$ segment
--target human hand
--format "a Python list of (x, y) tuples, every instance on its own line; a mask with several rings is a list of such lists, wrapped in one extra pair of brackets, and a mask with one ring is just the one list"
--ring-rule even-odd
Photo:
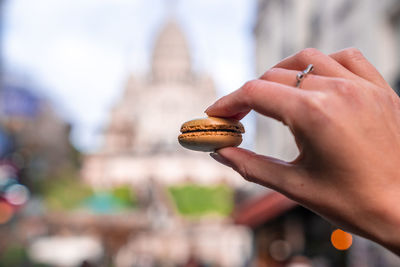
[[(350, 48), (328, 56), (315, 49), (306, 49), (282, 61), (259, 78), (248, 82), (241, 88), (215, 102), (205, 111), (209, 116), (226, 117), (241, 119), (252, 109), (261, 114), (277, 119), (289, 127), (294, 136), (300, 152), (299, 156), (292, 162), (287, 162), (261, 155), (239, 148), (224, 148), (211, 155), (218, 161), (233, 168), (247, 180), (272, 188), (319, 214), (343, 229), (373, 240), (400, 254), (400, 207), (396, 204), (400, 197), (400, 101), (398, 97), (378, 72), (357, 49)], [(301, 83), (301, 89), (295, 87), (297, 73), (306, 68), (308, 64), (314, 64), (314, 70)]]

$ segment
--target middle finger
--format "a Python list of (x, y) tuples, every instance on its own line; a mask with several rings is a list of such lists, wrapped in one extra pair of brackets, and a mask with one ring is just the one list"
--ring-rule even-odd
[(283, 68), (291, 70), (304, 70), (309, 64), (313, 64), (314, 66), (313, 74), (317, 74), (322, 76), (335, 77), (345, 78), (352, 79), (356, 79), (360, 77), (351, 72), (340, 64), (335, 60), (329, 56), (324, 54), (316, 49), (312, 48), (308, 48), (303, 50), (298, 53), (283, 60), (273, 67), (276, 68)]

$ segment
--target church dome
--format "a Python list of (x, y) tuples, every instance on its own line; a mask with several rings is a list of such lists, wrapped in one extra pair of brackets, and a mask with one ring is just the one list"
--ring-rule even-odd
[(191, 63), (189, 50), (187, 42), (183, 32), (176, 21), (171, 19), (170, 21), (165, 24), (158, 37), (155, 44), (152, 61), (152, 73), (154, 81), (158, 82), (177, 81), (185, 81), (191, 76)]
[(177, 138), (181, 124), (188, 119), (203, 116), (204, 109), (215, 100), (215, 89), (212, 81), (207, 76), (192, 72), (190, 65), (190, 52), (183, 32), (175, 21), (171, 20), (162, 27), (154, 46), (152, 70), (146, 77), (153, 77), (148, 79), (132, 74), (130, 76), (123, 96), (113, 111), (108, 129), (105, 135), (106, 142), (103, 150), (109, 152), (128, 151), (139, 154), (152, 154), (183, 150), (177, 142)]

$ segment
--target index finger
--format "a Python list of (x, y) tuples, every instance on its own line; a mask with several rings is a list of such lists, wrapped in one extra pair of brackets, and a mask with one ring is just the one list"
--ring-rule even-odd
[(307, 93), (307, 91), (301, 90), (297, 90), (292, 87), (277, 83), (263, 80), (254, 80), (247, 83), (239, 89), (219, 99), (205, 111), (210, 116), (225, 117), (229, 117), (241, 120), (250, 110), (254, 110), (259, 113), (278, 120), (288, 125), (299, 112), (300, 107), (304, 101), (302, 101)]

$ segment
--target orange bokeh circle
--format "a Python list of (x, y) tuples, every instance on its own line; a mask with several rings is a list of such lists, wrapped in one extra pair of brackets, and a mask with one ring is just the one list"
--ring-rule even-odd
[(2, 224), (6, 223), (12, 218), (14, 211), (12, 207), (8, 204), (4, 202), (0, 202), (0, 224)]
[(352, 235), (339, 229), (336, 230), (331, 233), (331, 242), (334, 247), (339, 250), (347, 250), (352, 244)]

